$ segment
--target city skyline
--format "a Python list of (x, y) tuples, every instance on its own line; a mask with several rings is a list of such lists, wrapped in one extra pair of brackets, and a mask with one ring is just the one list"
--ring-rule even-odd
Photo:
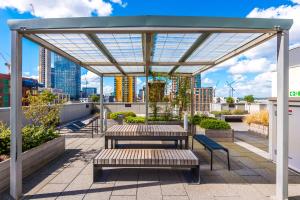
[[(300, 45), (300, 36), (299, 32), (300, 20), (300, 2), (297, 0), (290, 1), (286, 0), (282, 0), (274, 2), (262, 1), (247, 1), (242, 4), (238, 1), (227, 1), (226, 3), (220, 2), (213, 4), (206, 2), (188, 1), (183, 5), (173, 4), (169, 1), (158, 2), (147, 2), (142, 5), (135, 1), (129, 2), (125, 1), (117, 3), (106, 2), (107, 11), (103, 8), (96, 8), (94, 13), (90, 8), (84, 12), (79, 12), (71, 6), (66, 6), (69, 10), (65, 13), (55, 10), (51, 13), (43, 11), (40, 3), (35, 3), (35, 8), (40, 12), (34, 13), (25, 6), (25, 10), (21, 10), (22, 3), (16, 4), (13, 2), (9, 5), (6, 0), (0, 3), (0, 13), (2, 17), (0, 20), (0, 32), (3, 37), (0, 40), (1, 44), (0, 51), (8, 58), (10, 54), (9, 31), (7, 27), (6, 20), (12, 18), (57, 17), (84, 16), (97, 15), (101, 16), (116, 15), (143, 15), (148, 14), (181, 15), (199, 15), (216, 16), (220, 15), (228, 17), (271, 17), (290, 18), (294, 19), (294, 24), (290, 33), (290, 48)], [(212, 87), (219, 83), (216, 92), (218, 96), (228, 96), (228, 88), (225, 81), (236, 81), (234, 86), (236, 91), (233, 96), (243, 97), (248, 94), (253, 94), (257, 97), (269, 97), (271, 94), (271, 71), (276, 70), (276, 65), (275, 50), (276, 40), (274, 39), (265, 44), (257, 47), (250, 51), (228, 61), (209, 71), (202, 74), (202, 83), (203, 87)], [(37, 78), (38, 74), (38, 46), (24, 39), (24, 48), (29, 49), (24, 53), (23, 60), (23, 75), (30, 77)], [(95, 87), (99, 88), (99, 78), (92, 73), (82, 68), (81, 76), (81, 80), (88, 79), (88, 87)], [(104, 91), (107, 95), (113, 91), (114, 78), (104, 78)], [(145, 79), (142, 77), (137, 77), (137, 91), (143, 87)], [(6, 68), (3, 66), (4, 61), (0, 59), (1, 73), (6, 72)], [(257, 86), (261, 90), (254, 90)], [(169, 5), (167, 7), (157, 5)], [(74, 7), (83, 5), (77, 4)], [(145, 14), (143, 10), (148, 10)]]

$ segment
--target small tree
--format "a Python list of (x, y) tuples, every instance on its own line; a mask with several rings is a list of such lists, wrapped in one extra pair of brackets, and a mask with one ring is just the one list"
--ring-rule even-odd
[(244, 98), (245, 102), (246, 101), (248, 105), (248, 112), (250, 112), (250, 106), (252, 102), (253, 104), (254, 100), (254, 96), (252, 95), (246, 95)]
[(245, 101), (249, 104), (253, 103), (254, 101), (254, 96), (252, 95), (246, 95), (244, 98)]
[(183, 111), (187, 111), (188, 106), (190, 102), (190, 94), (189, 92), (191, 88), (190, 79), (187, 77), (181, 77), (179, 80), (178, 89), (178, 93), (174, 100), (173, 104), (177, 105), (179, 108), (179, 117), (181, 120)]
[(227, 104), (231, 104), (230, 105), (234, 103), (234, 98), (232, 97), (227, 97), (226, 100)]
[(92, 94), (94, 95), (90, 95), (92, 96), (90, 97), (92, 102), (99, 102), (100, 98), (100, 97), (95, 94)]
[(45, 90), (39, 94), (35, 95), (28, 93), (26, 98), (23, 98), (23, 102), (27, 103), (30, 106), (25, 106), (22, 108), (24, 112), (25, 118), (29, 120), (36, 126), (42, 125), (46, 128), (56, 127), (59, 123), (60, 119), (59, 113), (61, 108), (61, 104), (55, 104), (53, 103), (56, 98), (58, 98), (54, 94), (47, 90)]

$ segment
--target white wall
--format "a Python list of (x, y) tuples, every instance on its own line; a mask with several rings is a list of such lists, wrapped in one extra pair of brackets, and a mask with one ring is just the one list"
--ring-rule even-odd
[[(61, 119), (61, 123), (65, 123), (68, 122), (85, 117), (91, 114), (93, 107), (93, 103), (74, 103), (70, 104), (64, 104), (62, 108), (60, 117)], [(0, 108), (0, 121), (5, 122), (3, 123), (9, 124), (10, 118), (10, 107), (5, 107), (7, 108)], [(25, 125), (29, 123), (29, 121), (25, 119), (25, 118), (22, 112), (22, 124)]]
[[(289, 71), (289, 91), (300, 91), (300, 64), (299, 66), (295, 66), (290, 68)], [(277, 97), (277, 72), (272, 72), (272, 97)]]

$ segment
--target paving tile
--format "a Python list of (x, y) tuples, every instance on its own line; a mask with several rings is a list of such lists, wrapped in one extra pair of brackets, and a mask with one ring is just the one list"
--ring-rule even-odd
[(68, 184), (47, 184), (40, 190), (35, 194), (30, 196), (29, 195), (29, 199), (38, 199), (49, 200), (56, 199), (61, 193), (67, 185)]
[(78, 174), (82, 169), (80, 168), (65, 168), (63, 171), (58, 174), (55, 178), (51, 180), (51, 183), (70, 183)]
[(110, 200), (136, 200), (136, 196), (111, 196)]
[(170, 196), (163, 196), (163, 200), (189, 200), (188, 196), (172, 196), (168, 195)]
[(109, 200), (114, 186), (114, 184), (98, 183), (93, 183), (89, 190), (87, 192), (84, 198), (84, 200)]

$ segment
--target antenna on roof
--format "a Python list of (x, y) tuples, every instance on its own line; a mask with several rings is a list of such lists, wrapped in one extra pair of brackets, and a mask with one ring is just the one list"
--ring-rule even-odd
[(236, 81), (237, 80), (230, 82), (230, 84), (227, 80), (226, 83), (229, 88), (230, 88), (229, 91), (229, 97), (233, 97), (233, 93), (235, 90), (232, 86)]
[(32, 3), (28, 4), (30, 5), (31, 9), (33, 15), (35, 15), (35, 11), (34, 7)]

